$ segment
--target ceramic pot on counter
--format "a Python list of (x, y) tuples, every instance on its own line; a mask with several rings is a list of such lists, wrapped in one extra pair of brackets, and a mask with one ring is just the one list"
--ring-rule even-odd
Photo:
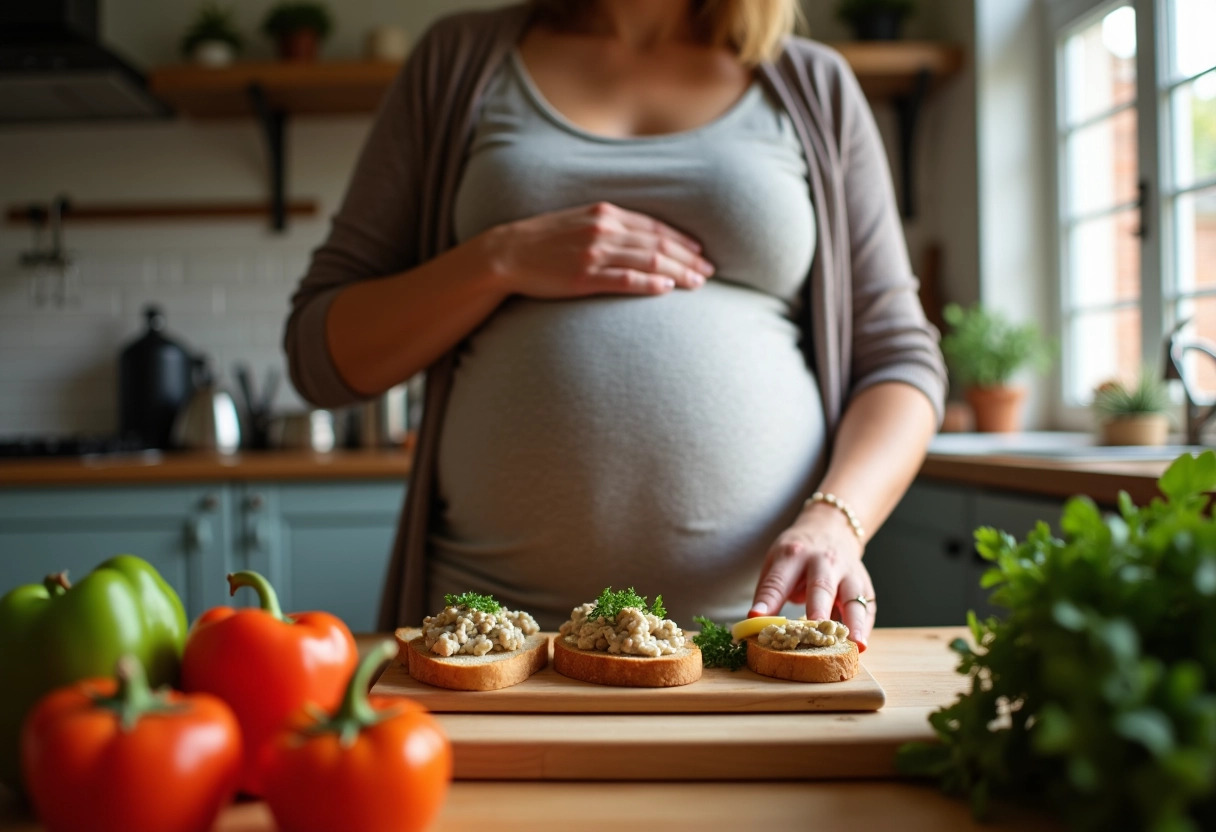
[(175, 419), (195, 391), (195, 358), (186, 348), (165, 334), (166, 318), (158, 306), (147, 306), (144, 310), (146, 328), (142, 336), (125, 347), (119, 358), (119, 416), (120, 436), (137, 438), (150, 448), (170, 448)]

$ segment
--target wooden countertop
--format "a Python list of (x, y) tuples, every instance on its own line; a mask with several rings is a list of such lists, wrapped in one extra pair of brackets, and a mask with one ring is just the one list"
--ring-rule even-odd
[(930, 453), (921, 467), (919, 478), (930, 479), (1062, 499), (1081, 494), (1088, 495), (1101, 505), (1115, 505), (1119, 491), (1127, 491), (1137, 505), (1143, 505), (1159, 494), (1155, 483), (1170, 463), (1164, 461), (1071, 461), (1004, 455), (982, 455), (973, 456)]
[(346, 450), (325, 454), (302, 451), (250, 451), (228, 456), (213, 453), (169, 451), (83, 457), (0, 460), (0, 487), (49, 486), (132, 485), (166, 483), (269, 480), (290, 481), (359, 479), (404, 479), (409, 476), (412, 457), (404, 449)]
[[(1051, 828), (1042, 817), (1006, 807), (991, 825), (974, 823), (965, 802), (944, 797), (932, 787), (894, 779), (889, 756), (902, 740), (929, 737), (928, 712), (952, 700), (967, 681), (953, 672), (955, 657), (946, 644), (966, 631), (958, 628), (887, 629), (877, 630), (862, 660), (887, 691), (887, 705), (875, 714), (855, 714), (656, 716), (651, 714), (579, 717), (583, 728), (570, 735), (575, 723), (555, 716), (446, 714), (438, 716), (454, 743), (458, 776), (477, 777), (478, 755), (492, 749), (515, 755), (531, 779), (519, 781), (457, 780), (434, 830), (441, 832), (487, 828), (545, 830), (585, 824), (591, 805), (597, 819), (620, 827), (644, 818), (650, 826), (667, 830), (805, 829), (815, 826), (832, 829), (970, 830), (994, 832)], [(630, 782), (570, 781), (561, 767), (571, 763), (570, 754), (602, 753), (632, 759), (662, 747), (684, 747), (683, 756), (672, 757), (673, 764), (692, 771), (700, 755), (739, 753), (742, 769), (751, 750), (769, 743), (780, 758), (796, 763), (797, 755), (807, 753), (806, 742), (827, 733), (832, 739), (818, 748), (853, 768), (859, 760), (882, 767), (883, 777), (832, 781)], [(215, 828), (215, 832), (269, 832), (275, 827), (263, 803), (249, 802), (226, 809)], [(40, 827), (9, 801), (0, 800), (0, 829), (36, 832)], [(373, 637), (361, 637), (361, 647), (371, 643)]]

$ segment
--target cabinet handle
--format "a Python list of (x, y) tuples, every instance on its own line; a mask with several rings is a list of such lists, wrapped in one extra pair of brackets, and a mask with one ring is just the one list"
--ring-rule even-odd
[(185, 544), (188, 551), (202, 550), (212, 543), (212, 529), (210, 519), (203, 517), (192, 517), (186, 521), (185, 532)]
[(200, 502), (200, 509), (205, 512), (215, 511), (218, 506), (218, 499), (213, 495), (205, 495)]
[(963, 554), (964, 544), (958, 540), (950, 540), (946, 542), (944, 549), (946, 556), (952, 559), (957, 559)]
[(264, 500), (262, 496), (257, 494), (249, 496), (246, 500), (246, 506), (249, 510), (256, 511), (261, 510), (264, 505)]

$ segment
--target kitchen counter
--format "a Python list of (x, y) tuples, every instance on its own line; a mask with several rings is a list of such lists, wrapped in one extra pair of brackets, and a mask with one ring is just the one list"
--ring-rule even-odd
[(286, 481), (376, 479), (403, 480), (409, 476), (412, 456), (403, 449), (376, 449), (372, 450), (343, 450), (325, 454), (302, 451), (250, 451), (228, 456), (213, 453), (172, 451), (62, 458), (0, 459), (0, 487), (47, 486), (132, 485), (165, 483), (237, 481)]
[[(517, 781), (458, 780), (434, 829), (441, 832), (487, 828), (541, 830), (583, 825), (591, 818), (620, 827), (643, 819), (650, 826), (667, 830), (805, 829), (817, 826), (832, 829), (970, 830), (992, 832), (1051, 828), (1041, 816), (1006, 807), (987, 825), (974, 823), (965, 802), (944, 797), (931, 787), (896, 779), (890, 766), (890, 753), (905, 740), (931, 737), (927, 715), (963, 689), (967, 681), (953, 672), (955, 657), (946, 644), (966, 631), (958, 628), (878, 629), (862, 660), (887, 691), (887, 704), (880, 712), (865, 714), (723, 714), (696, 716), (615, 715), (578, 718), (585, 728), (555, 716), (446, 714), (439, 717), (454, 743), (458, 776), (475, 778), (479, 756), (492, 751), (516, 754), (532, 779)], [(872, 766), (873, 776), (831, 781), (631, 782), (569, 781), (566, 767), (576, 754), (599, 753), (649, 760), (652, 753), (668, 755), (673, 765), (690, 771), (704, 755), (739, 754), (741, 776), (746, 776), (746, 755), (766, 745), (796, 766), (798, 754), (807, 755), (810, 739), (818, 740), (818, 753), (832, 753), (847, 767)], [(215, 832), (268, 832), (275, 827), (264, 804), (250, 801), (225, 810)], [(40, 827), (15, 809), (11, 800), (0, 803), (0, 829), (33, 832)], [(371, 643), (371, 637), (361, 637), (361, 647)], [(537, 726), (550, 721), (552, 729)]]
[(1081, 494), (1087, 495), (1102, 505), (1115, 505), (1119, 491), (1126, 491), (1137, 505), (1144, 505), (1159, 494), (1155, 483), (1170, 463), (1166, 461), (1153, 460), (1105, 461), (1083, 460), (1073, 461), (998, 454), (986, 455), (934, 454), (930, 453), (922, 466), (917, 478), (1028, 494), (1043, 497), (1066, 498)]

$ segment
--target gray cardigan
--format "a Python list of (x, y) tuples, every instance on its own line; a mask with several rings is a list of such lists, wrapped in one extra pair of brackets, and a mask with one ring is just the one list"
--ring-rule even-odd
[[(926, 394), (941, 418), (947, 380), (934, 329), (925, 320), (910, 267), (883, 147), (870, 110), (853, 74), (841, 56), (822, 44), (790, 37), (776, 61), (760, 65), (759, 75), (791, 115), (808, 161), (808, 188), (818, 222), (818, 245), (801, 310), (804, 349), (819, 383), (828, 437), (832, 436), (850, 396), (874, 384), (898, 380)], [(486, 84), (520, 38), (529, 19), (525, 5), (463, 13), (440, 20), (420, 40), (385, 98), (358, 161), (347, 194), (292, 301), (284, 342), (292, 378), (302, 396), (322, 407), (346, 406), (362, 398), (345, 384), (331, 358), (326, 338), (326, 319), (331, 301), (349, 283), (404, 272), (453, 246), (453, 199)], [(414, 467), (381, 602), (379, 629), (418, 623), (426, 613), (425, 554), (433, 514), (437, 445), (453, 375), (454, 353), (446, 354), (427, 370), (426, 396)]]

